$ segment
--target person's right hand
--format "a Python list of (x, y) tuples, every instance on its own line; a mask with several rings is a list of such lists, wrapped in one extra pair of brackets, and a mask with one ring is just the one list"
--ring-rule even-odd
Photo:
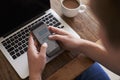
[(60, 42), (65, 49), (72, 51), (76, 51), (79, 47), (79, 43), (82, 43), (82, 39), (81, 39), (78, 37), (76, 37), (66, 31), (62, 29), (57, 28), (49, 26), (50, 27), (48, 27), (51, 32), (56, 33), (54, 34), (49, 36), (49, 39), (54, 40), (56, 40)]

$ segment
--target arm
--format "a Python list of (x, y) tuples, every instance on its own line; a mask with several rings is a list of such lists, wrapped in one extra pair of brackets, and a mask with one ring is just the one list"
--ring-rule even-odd
[(119, 63), (120, 59), (120, 55), (118, 54), (114, 54), (110, 53), (102, 46), (90, 41), (78, 38), (76, 38), (69, 33), (60, 29), (55, 28), (53, 27), (49, 27), (49, 29), (55, 33), (57, 34), (55, 34), (50, 36), (49, 38), (51, 39), (58, 40), (61, 44), (62, 42), (62, 44), (67, 50), (74, 51), (78, 52), (83, 53), (87, 56), (94, 60), (95, 61), (99, 62), (100, 63), (111, 70), (119, 74), (120, 74), (120, 67)]
[(109, 47), (109, 50), (106, 50), (104, 47), (98, 44), (94, 43), (90, 41), (85, 40), (82, 46), (80, 43), (79, 47), (82, 52), (83, 53), (87, 56), (94, 60), (95, 61), (99, 62), (100, 63), (107, 68), (119, 75), (120, 75), (120, 65), (119, 60), (120, 62), (120, 57), (119, 50), (115, 49), (117, 50), (113, 52), (112, 51), (111, 52)]
[(30, 35), (28, 47), (28, 53), (27, 51), (28, 58), (29, 72), (29, 79), (32, 80), (43, 80), (41, 79), (42, 75), (41, 77), (42, 73), (42, 72), (44, 69), (46, 61), (46, 51), (47, 45), (45, 42), (42, 46), (41, 44), (40, 50), (39, 52), (36, 46), (36, 44), (33, 39), (31, 35)]
[(83, 48), (80, 49), (84, 50), (82, 52), (89, 57), (94, 60), (100, 63), (107, 68), (119, 75), (120, 75), (120, 62), (119, 64), (120, 58), (120, 53), (119, 55), (120, 50), (117, 50), (117, 49), (114, 51), (109, 50), (112, 48), (107, 49), (107, 50), (102, 46), (95, 43), (89, 41), (85, 41), (84, 45), (83, 46), (79, 45)]

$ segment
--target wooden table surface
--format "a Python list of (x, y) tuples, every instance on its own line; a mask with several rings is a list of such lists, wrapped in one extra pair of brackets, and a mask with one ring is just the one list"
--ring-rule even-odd
[[(93, 62), (92, 60), (83, 55), (79, 55), (77, 56), (72, 53), (68, 51), (66, 51), (64, 52), (53, 60), (47, 64), (43, 73), (43, 80), (71, 80), (75, 78), (78, 75), (90, 66)], [(86, 5), (87, 7), (86, 11), (83, 13), (79, 13), (76, 17), (72, 18), (68, 18), (62, 15), (60, 4), (60, 0), (51, 0), (51, 7), (66, 21), (80, 36), (82, 38), (95, 42), (99, 39), (98, 34), (98, 30), (100, 25), (96, 19), (94, 15), (93, 15), (89, 6), (89, 1), (91, 0), (82, 0), (82, 3)], [(20, 78), (11, 66), (2, 53), (0, 51), (0, 80), (21, 80)], [(30, 78), (27, 78), (23, 80), (27, 80)]]

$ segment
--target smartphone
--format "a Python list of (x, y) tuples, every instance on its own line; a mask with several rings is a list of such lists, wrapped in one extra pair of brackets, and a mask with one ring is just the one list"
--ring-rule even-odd
[(44, 43), (45, 41), (48, 45), (47, 52), (46, 53), (48, 57), (50, 57), (56, 54), (57, 54), (57, 52), (61, 50), (61, 48), (59, 44), (58, 45), (57, 41), (53, 40), (51, 40), (47, 37), (52, 34), (48, 29), (48, 26), (42, 22), (39, 23), (34, 25), (33, 26), (31, 30), (33, 34), (33, 35), (37, 40), (40, 45)]

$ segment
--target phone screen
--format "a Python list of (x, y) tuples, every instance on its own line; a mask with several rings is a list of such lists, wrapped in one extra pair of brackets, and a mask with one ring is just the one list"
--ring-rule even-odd
[(58, 53), (56, 52), (60, 50), (60, 47), (58, 43), (54, 40), (50, 40), (48, 37), (50, 34), (51, 36), (51, 33), (48, 29), (47, 25), (43, 23), (39, 23), (39, 24), (33, 26), (32, 29), (33, 34), (41, 45), (42, 44), (45, 42), (48, 44), (47, 52), (47, 56), (49, 56), (49, 57), (55, 54), (56, 53)]

